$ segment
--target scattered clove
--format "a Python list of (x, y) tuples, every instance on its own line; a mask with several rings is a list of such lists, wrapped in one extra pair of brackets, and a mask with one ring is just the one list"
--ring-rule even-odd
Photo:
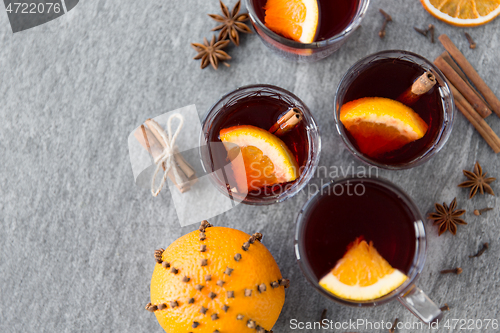
[(429, 30), (418, 29), (420, 28), (414, 27), (414, 30), (426, 37), (427, 37), (428, 31)]
[(199, 285), (199, 284), (195, 286), (195, 288), (197, 291), (201, 291), (204, 287), (203, 285)]
[(192, 327), (195, 328), (197, 328), (199, 325), (199, 323), (195, 321), (192, 323)]
[(242, 248), (244, 251), (248, 251), (250, 244), (250, 242), (245, 242), (242, 247)]
[(165, 268), (169, 268), (170, 267), (170, 263), (168, 262), (163, 261), (162, 264), (163, 267)]
[(200, 252), (206, 252), (207, 247), (205, 246), (207, 245), (203, 244), (200, 246)]
[(489, 244), (487, 242), (485, 243), (484, 243), (481, 249), (474, 255), (469, 256), (469, 258), (479, 257), (489, 248)]
[(320, 321), (321, 322), (326, 319), (327, 309), (325, 308), (322, 312), (321, 314)]
[(199, 312), (204, 315), (205, 315), (208, 310), (208, 309), (202, 306)]
[(271, 281), (271, 286), (274, 290), (274, 288), (278, 288), (279, 286), (279, 282), (277, 281), (273, 281), (272, 283)]
[(234, 258), (235, 261), (237, 261), (241, 260), (242, 257), (241, 254), (237, 253)]
[(392, 326), (389, 331), (390, 333), (394, 333), (397, 326), (397, 324), (399, 320), (400, 319), (396, 318), (393, 323)]
[(211, 319), (215, 321), (215, 320), (219, 319), (218, 315), (219, 314), (215, 313), (211, 315)]
[(252, 294), (252, 290), (250, 289), (245, 289), (245, 295), (246, 297), (250, 297)]
[(223, 286), (225, 282), (226, 281), (220, 280), (217, 282), (217, 284), (219, 287), (223, 287)]
[(266, 290), (266, 286), (263, 282), (263, 284), (260, 284), (257, 288), (260, 293), (261, 291), (261, 293), (266, 291), (267, 289)]
[(178, 306), (178, 302), (176, 301), (171, 301), (170, 304), (171, 307), (174, 308)]
[(234, 291), (228, 291), (227, 294), (227, 298), (234, 298)]
[(236, 318), (237, 320), (241, 320), (245, 317), (241, 314), (238, 314)]
[(211, 292), (208, 294), (208, 297), (212, 299), (216, 298), (217, 295), (215, 293)]
[(465, 31), (465, 36), (467, 40), (469, 43), (469, 45), (470, 49), (474, 49), (476, 48), (476, 44), (475, 42), (470, 35), (466, 32)]
[(173, 268), (172, 266), (171, 273), (176, 274), (178, 273), (178, 268), (177, 270), (174, 266)]
[(201, 259), (200, 264), (202, 266), (207, 266), (208, 262), (207, 259), (203, 258), (205, 259)]
[(206, 239), (206, 234), (204, 232), (200, 232), (199, 238), (201, 242), (202, 241)]
[(431, 39), (431, 43), (435, 43), (435, 28), (433, 24), (429, 24), (428, 29), (428, 30), (430, 33)]
[(447, 303), (445, 303), (443, 307), (440, 308), (441, 311), (449, 311), (450, 309)]
[(224, 304), (222, 308), (223, 311), (226, 312), (228, 311), (229, 307), (229, 306)]
[(224, 273), (226, 275), (230, 276), (231, 274), (234, 270), (234, 269), (227, 267)]
[(379, 32), (379, 36), (380, 38), (384, 38), (386, 34), (386, 29), (388, 22), (390, 22), (392, 21), (392, 17), (383, 10), (379, 8), (379, 12), (383, 15), (384, 19), (384, 21), (381, 29)]
[(211, 281), (211, 275), (206, 275), (205, 277), (205, 281)]
[(191, 298), (188, 300), (188, 304), (193, 304), (195, 300), (193, 299), (195, 298)]
[(157, 306), (158, 310), (165, 310), (163, 309), (167, 308), (167, 305), (165, 303), (161, 303), (163, 304), (160, 304)]
[(488, 208), (478, 209), (474, 210), (474, 215), (479, 216), (483, 214), (485, 212), (493, 210), (493, 208), (492, 208), (486, 207)]
[(182, 282), (186, 283), (190, 281), (190, 278), (186, 276), (184, 276), (182, 280)]
[(455, 273), (457, 275), (461, 274), (463, 272), (462, 268), (458, 267), (454, 269), (449, 269), (440, 271), (440, 274), (442, 274)]

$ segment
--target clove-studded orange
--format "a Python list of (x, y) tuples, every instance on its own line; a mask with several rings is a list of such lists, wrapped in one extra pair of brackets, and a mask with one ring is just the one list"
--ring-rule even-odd
[(167, 333), (181, 332), (206, 333), (253, 332), (262, 333), (269, 332), (279, 317), (285, 298), (284, 290), (289, 284), (288, 280), (282, 278), (279, 268), (272, 255), (261, 242), (262, 235), (257, 233), (252, 236), (236, 229), (221, 227), (212, 227), (207, 221), (203, 221), (199, 230), (190, 233), (178, 239), (167, 248), (155, 251), (156, 264), (151, 281), (151, 301), (145, 308), (155, 313), (157, 320)]

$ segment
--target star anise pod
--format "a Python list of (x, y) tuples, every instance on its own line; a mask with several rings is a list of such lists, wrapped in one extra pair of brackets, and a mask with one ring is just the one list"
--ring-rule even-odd
[(220, 0), (220, 5), (223, 16), (214, 14), (209, 14), (210, 17), (221, 24), (218, 26), (212, 29), (212, 31), (220, 30), (218, 38), (219, 41), (224, 40), (229, 36), (229, 38), (235, 45), (239, 45), (239, 32), (246, 33), (252, 33), (251, 29), (245, 24), (243, 22), (249, 19), (249, 15), (245, 13), (243, 14), (239, 14), (241, 3), (239, 0), (237, 3), (231, 12), (230, 12), (225, 4)]
[(201, 70), (211, 64), (214, 69), (217, 69), (219, 62), (230, 59), (232, 58), (223, 50), (221, 50), (229, 44), (229, 40), (220, 41), (216, 42), (214, 35), (210, 43), (204, 38), (204, 44), (196, 43), (191, 43), (192, 47), (199, 53), (192, 59), (201, 59)]
[(489, 184), (496, 180), (496, 178), (492, 177), (485, 178), (487, 173), (483, 173), (482, 167), (480, 165), (477, 161), (474, 167), (474, 172), (466, 170), (462, 170), (464, 174), (469, 180), (462, 183), (457, 186), (464, 188), (471, 187), (469, 198), (470, 199), (476, 195), (478, 189), (482, 195), (486, 192), (492, 195), (495, 195), (493, 190)]
[(434, 221), (434, 225), (439, 225), (439, 236), (448, 230), (454, 235), (456, 234), (457, 230), (457, 225), (464, 225), (468, 224), (464, 220), (459, 218), (467, 211), (460, 209), (456, 209), (457, 205), (456, 197), (451, 203), (449, 207), (445, 202), (443, 205), (436, 203), (435, 206), (436, 212), (428, 214), (428, 218)]

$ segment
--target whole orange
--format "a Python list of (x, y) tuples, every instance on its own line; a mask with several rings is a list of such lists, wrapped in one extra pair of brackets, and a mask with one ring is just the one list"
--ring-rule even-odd
[(271, 254), (261, 242), (262, 234), (249, 235), (236, 229), (221, 227), (212, 227), (208, 222), (203, 221), (199, 231), (192, 232), (179, 238), (166, 249), (156, 250), (155, 255), (157, 261), (151, 281), (151, 302), (145, 308), (154, 312), (159, 323), (167, 333), (194, 332), (204, 333), (257, 332), (265, 332), (271, 329), (279, 317), (285, 298), (284, 288), (288, 286), (288, 280), (283, 279), (278, 266)]

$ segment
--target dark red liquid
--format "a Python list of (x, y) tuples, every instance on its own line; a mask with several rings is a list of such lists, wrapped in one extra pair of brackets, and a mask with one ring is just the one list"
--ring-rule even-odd
[[(359, 5), (359, 0), (318, 0), (319, 10), (319, 25), (315, 41), (319, 41), (328, 39), (342, 32), (349, 24), (353, 19)], [(253, 0), (254, 4), (259, 20), (264, 23), (265, 21), (265, 12), (264, 7), (268, 0)]]
[[(290, 107), (296, 107), (289, 103), (279, 95), (272, 96), (260, 96), (256, 93), (254, 96), (244, 97), (230, 104), (225, 105), (221, 113), (214, 122), (209, 132), (209, 142), (221, 142), (219, 133), (222, 129), (234, 126), (243, 125), (252, 125), (263, 129), (268, 130), (276, 123), (279, 118), (285, 114)], [(308, 139), (304, 121), (303, 121), (289, 132), (279, 137), (287, 146), (291, 150), (300, 168), (306, 164), (308, 156)], [(212, 162), (213, 170), (217, 170), (221, 169), (228, 164), (228, 159), (227, 152), (221, 143), (220, 145), (212, 145), (210, 151)], [(278, 194), (285, 190), (286, 184), (279, 184), (274, 186), (265, 188), (258, 190), (249, 192), (247, 195), (257, 197)], [(231, 173), (226, 177), (234, 177)]]
[[(359, 74), (351, 84), (346, 93), (342, 102), (343, 104), (353, 100), (365, 97), (383, 97), (395, 100), (412, 85), (415, 80), (426, 71), (418, 65), (411, 62), (399, 59), (382, 59), (370, 63), (367, 67), (362, 69)], [(410, 106), (429, 126), (425, 135), (420, 139), (410, 143), (397, 150), (391, 151), (377, 157), (369, 157), (371, 159), (384, 164), (397, 165), (407, 163), (422, 155), (432, 147), (437, 140), (443, 128), (443, 106), (439, 90), (439, 82), (430, 91), (425, 94), (414, 104)], [(359, 149), (356, 144), (356, 141), (345, 128), (348, 139)]]
[[(379, 254), (394, 267), (407, 274), (412, 266), (415, 252), (416, 240), (414, 223), (417, 219), (403, 201), (395, 193), (380, 185), (358, 179), (349, 181), (350, 186), (338, 184), (335, 188), (330, 185), (330, 193), (325, 188), (322, 195), (316, 197), (305, 213), (301, 239), (304, 251), (302, 253), (315, 276), (319, 280), (334, 268), (337, 261), (343, 257), (349, 244), (362, 235), (367, 242), (372, 241)], [(364, 194), (359, 196), (363, 191), (361, 186), (364, 186)]]

